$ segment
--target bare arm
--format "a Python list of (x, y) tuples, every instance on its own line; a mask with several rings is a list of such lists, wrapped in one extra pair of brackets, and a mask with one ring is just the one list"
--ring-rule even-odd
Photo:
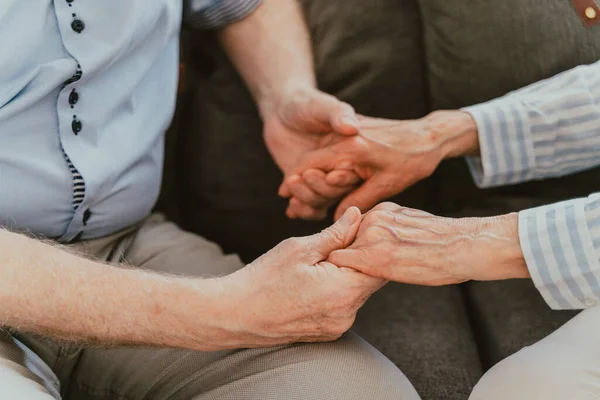
[(314, 88), (316, 83), (313, 67), (313, 61), (309, 35), (303, 18), (296, 0), (263, 0), (263, 4), (248, 17), (221, 30), (219, 36), (225, 49), (247, 83), (263, 114), (268, 113), (283, 96), (300, 88)]
[[(275, 162), (285, 175), (289, 173), (303, 155), (318, 148), (324, 132), (333, 132), (340, 135), (354, 135), (358, 133), (359, 125), (353, 107), (317, 89), (310, 39), (304, 19), (296, 0), (263, 0), (261, 5), (247, 17), (222, 29), (219, 34), (221, 42), (229, 56), (245, 80), (257, 103), (264, 123), (264, 140)], [(353, 172), (343, 172), (343, 183), (334, 185), (324, 184), (318, 192), (310, 192), (313, 200), (310, 206), (298, 207), (291, 203), (286, 212), (289, 218), (300, 217), (323, 220), (334, 199), (352, 189), (359, 179)], [(279, 194), (284, 197), (290, 197), (287, 188), (283, 185)]]
[(132, 344), (210, 351), (238, 348), (265, 347), (302, 341), (326, 341), (335, 339), (350, 328), (358, 309), (369, 296), (383, 285), (384, 281), (324, 262), (332, 251), (346, 247), (354, 240), (360, 221), (360, 212), (352, 208), (340, 221), (326, 230), (310, 237), (289, 239), (245, 268), (225, 277), (206, 280), (165, 276), (124, 267), (120, 268), (84, 259), (54, 246), (0, 229), (0, 325), (74, 341), (85, 341), (110, 345)]
[(100, 342), (107, 344), (133, 344), (192, 348), (200, 350), (213, 350), (219, 347), (217, 339), (223, 336), (223, 330), (213, 323), (219, 320), (220, 303), (216, 301), (220, 285), (215, 282), (171, 277), (148, 273), (137, 270), (116, 267), (88, 260), (47, 244), (3, 230), (0, 233), (0, 274), (2, 278), (0, 286), (0, 324), (24, 331), (50, 335), (68, 340)]

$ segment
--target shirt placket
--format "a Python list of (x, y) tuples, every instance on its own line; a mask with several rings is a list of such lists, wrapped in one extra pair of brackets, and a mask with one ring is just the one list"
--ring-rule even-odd
[[(72, 175), (73, 191), (72, 203), (74, 210), (74, 214), (73, 218), (61, 240), (71, 242), (79, 240), (82, 236), (86, 225), (92, 214), (92, 212), (89, 208), (85, 208), (86, 192), (86, 186), (85, 179), (71, 160), (62, 143), (64, 136), (69, 134), (76, 137), (84, 133), (84, 123), (78, 115), (78, 111), (80, 108), (81, 94), (79, 84), (84, 74), (81, 64), (78, 61), (75, 73), (65, 83), (57, 104), (59, 111), (65, 107), (69, 107), (71, 111), (71, 119), (69, 124), (61, 123), (61, 149), (64, 155), (68, 167)], [(81, 35), (85, 34), (86, 25), (84, 21), (77, 13), (77, 4), (79, 0), (55, 0), (67, 2), (68, 8), (62, 7), (57, 7), (57, 16), (60, 23), (68, 23), (70, 28), (62, 30), (64, 35), (67, 31), (69, 35)], [(70, 16), (64, 16), (59, 14), (66, 12), (64, 10), (70, 11)], [(70, 129), (70, 133), (65, 133), (67, 125)], [(76, 59), (76, 54), (72, 56)]]

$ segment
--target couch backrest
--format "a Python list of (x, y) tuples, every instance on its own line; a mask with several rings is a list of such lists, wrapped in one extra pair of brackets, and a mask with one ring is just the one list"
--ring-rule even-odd
[[(600, 24), (586, 28), (569, 0), (301, 0), (313, 38), (317, 71), (321, 88), (353, 104), (359, 112), (375, 116), (401, 119), (419, 117), (436, 108), (454, 108), (487, 100), (578, 65), (600, 59)], [(234, 70), (212, 40), (207, 47), (194, 32), (190, 39), (183, 59), (188, 59), (189, 91), (183, 110), (178, 111), (177, 143), (170, 136), (165, 177), (171, 196), (165, 203), (174, 215), (178, 210), (184, 226), (224, 245), (226, 249), (239, 252), (249, 260), (287, 237), (312, 233), (326, 224), (288, 221), (284, 214), (286, 203), (275, 195), (282, 175), (270, 159), (262, 139), (260, 122), (250, 96)], [(443, 165), (433, 177), (394, 199), (401, 204), (449, 214), (474, 213), (473, 208), (480, 207), (483, 213), (502, 212), (600, 190), (600, 173), (595, 170), (553, 182), (534, 183), (490, 191), (480, 191), (475, 188), (462, 160)], [(177, 178), (181, 185), (172, 185)]]

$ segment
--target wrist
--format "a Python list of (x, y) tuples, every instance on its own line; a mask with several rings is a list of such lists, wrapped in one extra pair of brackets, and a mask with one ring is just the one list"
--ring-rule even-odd
[(181, 279), (177, 278), (172, 284), (167, 292), (170, 293), (164, 301), (165, 307), (159, 307), (165, 311), (160, 314), (168, 316), (159, 324), (166, 338), (172, 335), (169, 345), (173, 347), (190, 349), (200, 351), (217, 351), (239, 347), (240, 340), (235, 328), (236, 319), (234, 310), (238, 307), (235, 303), (235, 291), (231, 290), (225, 278), (205, 279)]
[(300, 103), (304, 101), (308, 101), (317, 89), (314, 79), (308, 77), (305, 79), (292, 79), (276, 87), (267, 87), (259, 89), (255, 96), (261, 118), (265, 121), (280, 113), (283, 108), (288, 104), (292, 102)]
[(461, 262), (468, 268), (468, 274), (473, 280), (486, 281), (522, 278), (531, 278), (520, 244), (518, 228), (518, 213), (512, 213), (505, 215), (482, 218), (465, 218), (456, 220), (467, 238), (466, 247), (459, 251), (466, 256)]
[(452, 111), (436, 111), (424, 117), (425, 130), (429, 136), (431, 141), (437, 145), (440, 150), (443, 159), (479, 154), (479, 145), (477, 125), (471, 115), (462, 111), (454, 110)]

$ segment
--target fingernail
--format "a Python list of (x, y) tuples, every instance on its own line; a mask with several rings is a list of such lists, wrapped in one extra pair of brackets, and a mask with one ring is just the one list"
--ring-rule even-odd
[(360, 212), (359, 211), (356, 207), (350, 207), (344, 214), (342, 218), (342, 222), (349, 224), (347, 225), (352, 225), (358, 220)]
[(352, 115), (342, 115), (340, 118), (340, 122), (345, 125), (349, 125), (354, 127), (358, 129), (359, 127), (359, 123), (356, 117)]
[(293, 184), (296, 183), (300, 181), (300, 176), (298, 175), (292, 175), (287, 179), (287, 183), (289, 184)]

